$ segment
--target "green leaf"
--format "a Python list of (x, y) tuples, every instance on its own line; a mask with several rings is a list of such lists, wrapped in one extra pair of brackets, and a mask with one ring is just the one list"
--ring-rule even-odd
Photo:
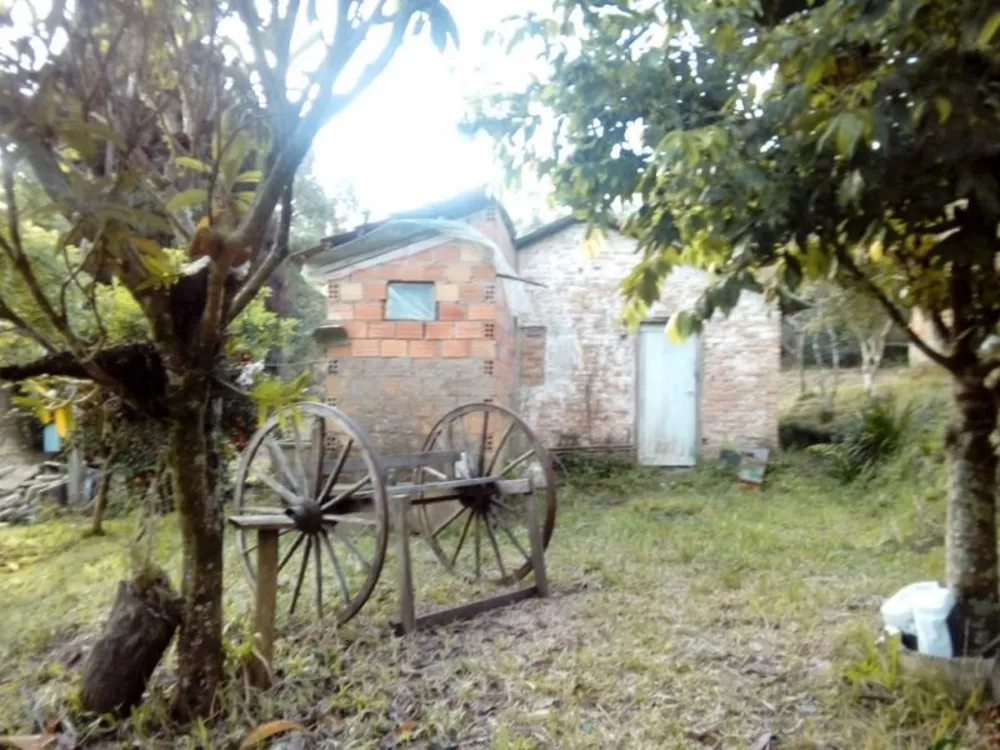
[(178, 193), (166, 202), (166, 208), (172, 212), (175, 212), (200, 202), (207, 202), (208, 195), (207, 190), (203, 188), (192, 188)]
[(938, 96), (933, 100), (938, 113), (939, 119), (942, 124), (947, 122), (951, 115), (952, 111), (952, 104), (948, 99), (942, 96)]
[(1000, 28), (1000, 11), (994, 11), (984, 25), (981, 30), (977, 40), (977, 47), (982, 49), (988, 46)]
[(850, 172), (843, 180), (840, 185), (838, 191), (838, 202), (841, 206), (845, 207), (849, 205), (857, 205), (860, 199), (864, 186), (864, 180), (859, 170), (855, 169)]
[(248, 170), (237, 175), (236, 179), (236, 183), (259, 183), (263, 178), (263, 170)]
[(212, 170), (210, 166), (195, 158), (186, 156), (179, 156), (174, 160), (177, 165), (193, 171), (204, 173), (210, 173)]
[(847, 112), (838, 116), (837, 135), (837, 150), (844, 158), (851, 158), (865, 129), (865, 124), (862, 118), (854, 112)]

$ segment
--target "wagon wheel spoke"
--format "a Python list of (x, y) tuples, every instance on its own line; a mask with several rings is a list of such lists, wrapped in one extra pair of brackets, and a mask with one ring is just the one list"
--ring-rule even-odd
[(347, 582), (332, 543), (329, 535), (326, 529), (321, 529), (320, 535), (334, 568), (337, 579), (345, 604), (350, 602), (350, 594)]
[[(266, 447), (271, 461), (290, 484), (296, 488), (297, 482), (294, 473), (289, 465), (285, 454), (281, 447), (271, 435), (266, 440)], [(298, 504), (297, 497), (293, 504)]]
[(313, 541), (311, 537), (306, 537), (306, 545), (299, 571), (299, 572), (290, 607), (289, 614), (294, 614), (307, 569)]
[(491, 526), (488, 512), (484, 513), (483, 517), (488, 536), (496, 558), (498, 567), (501, 574), (502, 579), (507, 579), (507, 573), (503, 563), (499, 547), (494, 533)]
[[(244, 548), (244, 552), (248, 554), (249, 553), (255, 551), (258, 547), (260, 543), (254, 543), (253, 545)], [(295, 529), (285, 529), (280, 531), (278, 535), (279, 539), (289, 533), (295, 531)], [(243, 512), (251, 513), (253, 509), (247, 509)]]
[(347, 534), (341, 534), (338, 529), (334, 528), (328, 532), (345, 544), (354, 556), (366, 570), (371, 570), (371, 561), (364, 556)]
[(470, 513), (461, 533), (456, 549), (451, 559), (450, 566), (448, 567), (454, 567), (459, 556), (462, 547), (466, 538), (468, 531), (473, 519), (474, 514)]
[(494, 520), (512, 543), (526, 560), (530, 562), (530, 556), (518, 540), (513, 532), (507, 524), (503, 520), (499, 513), (494, 510), (493, 515)]
[(349, 454), (354, 444), (353, 439), (348, 439), (337, 460), (336, 465), (324, 484), (322, 491), (317, 497), (317, 501), (322, 505), (324, 500), (332, 491), (346, 463)]
[(479, 580), (481, 572), (481, 551), (480, 528), (480, 516), (478, 513), (474, 513), (475, 517), (475, 536), (474, 540), (475, 544), (475, 579)]
[(525, 452), (509, 463), (499, 472), (499, 476), (506, 476), (508, 473), (521, 465), (530, 458), (536, 454), (536, 450), (532, 448)]
[(478, 458), (478, 469), (477, 476), (485, 476), (484, 473), (486, 458), (489, 418), (489, 411), (483, 411), (483, 420), (480, 443)]
[(435, 529), (433, 533), (436, 538), (439, 535), (465, 512), (468, 510), (465, 506), (461, 506), (447, 519)]
[(255, 471), (251, 477), (262, 482), (266, 485), (281, 498), (286, 507), (293, 507), (301, 504), (300, 498), (293, 492), (272, 477), (262, 472)]
[(360, 489), (372, 481), (371, 476), (365, 476), (332, 499), (325, 502), (320, 506), (324, 512), (351, 496)]
[(325, 454), (326, 420), (317, 416), (313, 421), (313, 426), (310, 439), (312, 443), (312, 454), (311, 477), (310, 496), (314, 502), (319, 502), (321, 498), (320, 491), (323, 484), (323, 466)]
[(501, 436), (499, 440), (485, 472), (484, 476), (491, 476), (497, 462), (510, 436), (513, 432), (516, 426), (515, 422), (511, 421)]
[(299, 432), (298, 415), (296, 414), (291, 418), (293, 438), (293, 448), (295, 455), (296, 463), (296, 467), (299, 473), (299, 486), (303, 499), (307, 501), (310, 496), (309, 489), (309, 475), (306, 466), (306, 462), (301, 437)]
[(322, 619), (323, 617), (322, 577), (322, 551), (318, 540), (314, 543), (315, 563), (315, 574), (316, 588), (315, 592), (318, 618)]
[(280, 562), (278, 568), (278, 572), (280, 573), (306, 538), (307, 538), (305, 534), (300, 534), (294, 542)]

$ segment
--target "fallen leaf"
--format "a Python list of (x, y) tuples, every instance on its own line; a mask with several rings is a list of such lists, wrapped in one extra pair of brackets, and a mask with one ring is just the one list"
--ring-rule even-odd
[(245, 737), (240, 746), (242, 748), (251, 748), (270, 738), (283, 733), (295, 731), (304, 733), (306, 730), (303, 726), (295, 722), (287, 720), (274, 720), (258, 726)]
[(5, 748), (12, 748), (16, 750), (46, 750), (56, 747), (58, 740), (58, 735), (48, 734), (39, 734), (35, 735), (27, 735), (0, 737), (0, 747)]
[(402, 739), (410, 737), (418, 728), (418, 724), (413, 721), (403, 721), (396, 725), (394, 732), (396, 739)]
[(769, 732), (765, 732), (758, 737), (750, 746), (750, 750), (772, 750), (775, 737), (776, 736)]

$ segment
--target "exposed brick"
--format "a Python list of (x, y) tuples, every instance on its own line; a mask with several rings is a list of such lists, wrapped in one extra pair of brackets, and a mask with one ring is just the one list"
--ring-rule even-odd
[(419, 339), (423, 338), (424, 332), (424, 324), (419, 321), (397, 321), (395, 327), (395, 336), (401, 339)]
[(350, 339), (362, 339), (367, 337), (368, 333), (368, 324), (360, 321), (345, 321), (343, 326), (346, 334)]
[(424, 281), (426, 276), (425, 266), (410, 259), (406, 259), (392, 264), (385, 269), (385, 277), (389, 282), (396, 281), (412, 282), (415, 281)]
[(433, 257), (437, 262), (447, 264), (459, 262), (465, 246), (460, 247), (453, 244), (449, 244), (434, 249)]
[(467, 316), (470, 321), (492, 321), (496, 319), (496, 306), (493, 304), (469, 304), (467, 312)]
[(459, 285), (450, 283), (439, 283), (435, 285), (435, 297), (438, 302), (457, 302), (459, 299)]
[(483, 301), (484, 297), (481, 283), (475, 282), (459, 284), (459, 300), (466, 303), (478, 303)]
[(460, 249), (460, 253), (459, 260), (465, 263), (479, 263), (483, 257), (483, 252), (477, 247), (471, 245), (463, 244)]
[(352, 342), (351, 353), (353, 357), (377, 357), (380, 353), (380, 342), (377, 340), (359, 340)]
[(408, 341), (408, 355), (413, 358), (432, 358), (437, 356), (438, 352), (438, 341), (425, 340), (421, 341)]
[(471, 276), (471, 269), (469, 265), (461, 264), (456, 263), (448, 266), (446, 270), (446, 279), (453, 282), (464, 282), (470, 280)]
[(380, 341), (380, 347), (379, 354), (383, 357), (403, 357), (407, 356), (407, 342), (402, 340), (394, 339), (389, 339)]
[(453, 337), (454, 333), (454, 324), (450, 322), (429, 322), (425, 324), (425, 335), (427, 339), (449, 339)]
[(395, 338), (396, 334), (396, 323), (392, 321), (377, 321), (368, 324), (368, 334), (370, 338), (377, 339), (386, 339)]
[(470, 356), (480, 358), (487, 358), (491, 359), (496, 357), (497, 345), (495, 341), (481, 340), (472, 340), (470, 346)]
[(438, 319), (442, 321), (458, 321), (465, 320), (466, 314), (464, 306), (458, 303), (440, 303), (438, 306)]
[(482, 280), (493, 280), (496, 276), (496, 272), (493, 266), (488, 264), (481, 263), (470, 266), (471, 279)]
[(441, 342), (441, 356), (445, 358), (457, 358), (469, 356), (470, 344), (469, 340), (448, 340)]
[(466, 322), (459, 322), (455, 324), (455, 337), (459, 339), (475, 339), (482, 338), (484, 334), (484, 328), (482, 323), (478, 322), (464, 321)]
[(349, 302), (360, 301), (363, 297), (363, 285), (359, 282), (354, 282), (350, 283), (344, 283), (340, 284), (340, 297), (342, 302)]
[(332, 321), (343, 321), (355, 319), (355, 305), (347, 303), (333, 303), (328, 305), (328, 318)]
[(383, 319), (383, 305), (379, 302), (359, 302), (354, 307), (354, 318), (360, 320), (376, 321)]
[(369, 301), (380, 300), (385, 300), (386, 296), (386, 283), (383, 281), (373, 281), (363, 283), (363, 299)]

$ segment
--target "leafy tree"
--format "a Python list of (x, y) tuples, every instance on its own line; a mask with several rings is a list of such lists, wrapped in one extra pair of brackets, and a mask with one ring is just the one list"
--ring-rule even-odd
[[(624, 285), (637, 313), (659, 294), (660, 283), (677, 263), (693, 263), (712, 269), (715, 280), (692, 312), (676, 316), (674, 327), (684, 334), (718, 313), (730, 312), (744, 289), (763, 290), (773, 298), (812, 279), (853, 286), (878, 303), (919, 348), (952, 376), (955, 409), (945, 448), (949, 458), (946, 583), (957, 593), (957, 649), (977, 654), (999, 635), (996, 506), (997, 455), (990, 439), (997, 426), (997, 356), (981, 348), (1000, 320), (998, 268), (1000, 203), (1000, 10), (976, 0), (754, 1), (650, 3), (557, 0), (551, 19), (529, 14), (516, 23), (513, 40), (537, 46), (543, 69), (526, 90), (482, 102), (474, 123), (493, 134), (510, 165), (531, 164), (551, 179), (559, 199), (593, 222), (623, 217), (623, 227), (637, 237), (642, 257)], [(935, 349), (907, 324), (915, 307), (925, 311), (945, 345)]]
[[(177, 710), (182, 715), (208, 714), (222, 673), (222, 517), (215, 489), (219, 464), (209, 410), (230, 334), (288, 252), (294, 178), (318, 130), (349, 105), (386, 68), (405, 39), (427, 28), (440, 49), (457, 36), (453, 21), (439, 0), (341, 0), (327, 4), (235, 1), (228, 4), (191, 0), (169, 3), (140, 0), (81, 1), (36, 11), (31, 22), (5, 30), (11, 41), (0, 54), (0, 170), (6, 220), (0, 234), (3, 279), (14, 279), (14, 289), (0, 289), (0, 317), (47, 352), (41, 359), (0, 369), (2, 379), (17, 380), (44, 375), (85, 378), (113, 393), (137, 412), (163, 423), (183, 546), (183, 619), (178, 648)], [(101, 295), (115, 295), (111, 308), (129, 298), (144, 322), (137, 341), (113, 346), (102, 313)], [(66, 228), (36, 251), (25, 230), (27, 223), (57, 216)], [(59, 295), (48, 292), (47, 274), (59, 276)], [(17, 177), (29, 174), (36, 189), (23, 191)], [(42, 208), (29, 211), (28, 201), (44, 195)], [(78, 317), (76, 300), (90, 313)]]

